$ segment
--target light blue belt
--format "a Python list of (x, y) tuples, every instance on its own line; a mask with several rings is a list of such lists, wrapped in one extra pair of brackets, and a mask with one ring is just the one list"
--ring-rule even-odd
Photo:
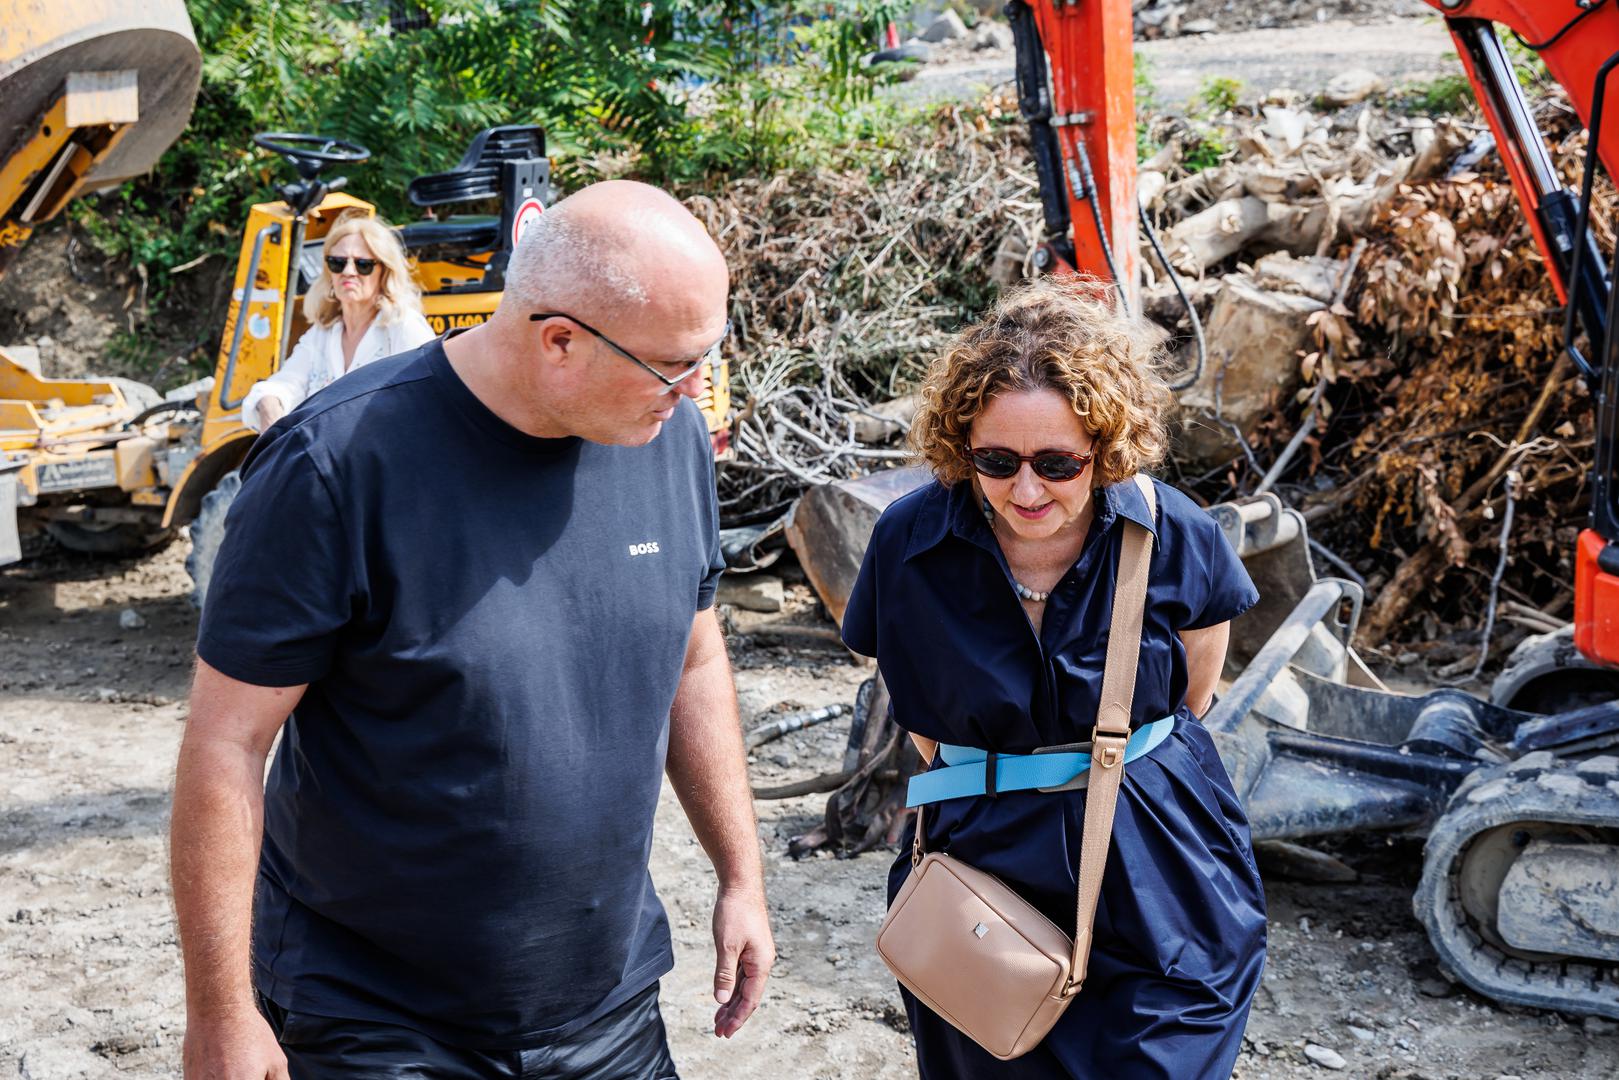
[[(1032, 754), (992, 754), (982, 749), (941, 743), (937, 749), (946, 765), (915, 776), (909, 781), (907, 808), (948, 799), (1020, 790), (1059, 788), (1069, 784), (1091, 767), (1091, 755), (1086, 752), (1039, 752)], [(1124, 760), (1126, 764), (1150, 752), (1171, 734), (1176, 717), (1169, 716), (1139, 727), (1127, 740)]]

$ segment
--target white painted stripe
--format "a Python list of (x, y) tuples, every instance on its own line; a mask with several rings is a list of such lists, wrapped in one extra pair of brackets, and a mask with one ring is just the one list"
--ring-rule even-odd
[[(253, 289), (249, 303), (275, 303), (281, 301), (282, 291), (273, 289)], [(239, 288), (232, 291), (232, 299), (238, 301), (242, 300), (242, 290)]]

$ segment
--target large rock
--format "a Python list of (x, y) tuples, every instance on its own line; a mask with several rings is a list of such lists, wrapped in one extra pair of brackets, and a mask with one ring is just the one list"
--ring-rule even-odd
[(923, 42), (936, 43), (961, 40), (968, 36), (968, 31), (961, 17), (952, 10), (947, 9), (935, 18), (918, 36)]
[(1348, 1067), (1347, 1061), (1336, 1051), (1330, 1048), (1311, 1043), (1307, 1043), (1304, 1049), (1305, 1056), (1311, 1061), (1325, 1069), (1336, 1071), (1341, 1071)]
[(1328, 105), (1340, 107), (1360, 102), (1383, 87), (1383, 80), (1374, 72), (1364, 69), (1351, 69), (1340, 74), (1329, 81), (1322, 94), (1323, 99)]
[(1326, 305), (1311, 296), (1264, 289), (1249, 275), (1235, 274), (1224, 277), (1205, 328), (1208, 351), (1207, 363), (1198, 380), (1179, 396), (1182, 407), (1181, 453), (1196, 469), (1214, 468), (1242, 452), (1230, 424), (1245, 438), (1250, 437), (1262, 416), (1297, 385), (1301, 350), (1308, 340), (1307, 316)]
[(973, 34), (972, 47), (975, 51), (996, 50), (1013, 49), (1014, 43), (1012, 32), (1009, 27), (997, 23), (985, 21)]

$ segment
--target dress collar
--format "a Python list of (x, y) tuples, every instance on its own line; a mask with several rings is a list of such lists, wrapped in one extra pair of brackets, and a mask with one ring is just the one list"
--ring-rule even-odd
[[(963, 482), (947, 488), (936, 481), (925, 490), (905, 554), (907, 561), (943, 542), (951, 534), (992, 552), (998, 547), (970, 482)], [(1121, 517), (1141, 525), (1156, 537), (1156, 522), (1138, 485), (1130, 478), (1097, 490), (1094, 494), (1096, 505), (1094, 530), (1104, 532), (1111, 529)]]
[[(354, 356), (347, 370), (352, 371), (364, 366), (386, 349), (386, 328), (379, 325), (380, 313), (370, 323), (356, 346)], [(327, 327), (326, 356), (330, 373), (335, 377), (345, 374), (342, 347), (344, 325), (340, 317)]]

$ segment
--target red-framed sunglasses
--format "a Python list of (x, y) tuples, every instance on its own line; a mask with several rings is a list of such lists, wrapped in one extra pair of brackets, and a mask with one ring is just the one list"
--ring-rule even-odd
[(1083, 474), (1094, 458), (1093, 452), (1077, 453), (1055, 450), (1043, 450), (1031, 455), (1020, 455), (1009, 449), (997, 447), (970, 447), (964, 452), (975, 470), (985, 477), (1001, 480), (1013, 478), (1025, 462), (1030, 464), (1034, 472), (1040, 479), (1051, 482), (1064, 482), (1072, 480)]

